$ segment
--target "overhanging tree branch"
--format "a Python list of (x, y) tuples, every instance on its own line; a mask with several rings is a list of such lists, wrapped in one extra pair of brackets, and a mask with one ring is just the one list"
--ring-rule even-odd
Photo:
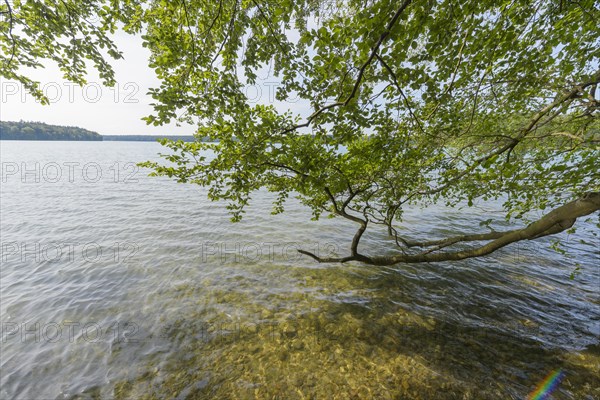
[(465, 250), (435, 253), (429, 250), (416, 254), (402, 254), (390, 256), (369, 257), (353, 251), (351, 256), (338, 258), (321, 258), (314, 254), (299, 250), (303, 254), (308, 255), (319, 262), (337, 262), (358, 261), (373, 265), (385, 266), (400, 263), (410, 263), (456, 261), (471, 258), (485, 256), (512, 243), (524, 240), (532, 240), (561, 232), (572, 227), (577, 219), (600, 210), (600, 192), (593, 192), (585, 195), (578, 199), (565, 204), (551, 211), (538, 220), (523, 228), (504, 232), (496, 232), (480, 235), (467, 235), (435, 241), (419, 243), (412, 241), (413, 246), (426, 245), (445, 245), (466, 241), (492, 240), (490, 242), (479, 247)]

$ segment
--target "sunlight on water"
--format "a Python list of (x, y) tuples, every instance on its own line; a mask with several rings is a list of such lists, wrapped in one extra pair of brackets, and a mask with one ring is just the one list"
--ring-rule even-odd
[[(552, 371), (563, 370), (564, 378), (553, 395), (555, 399), (600, 399), (600, 269), (596, 216), (566, 240), (567, 256), (556, 254), (544, 240), (514, 245), (484, 259), (428, 265), (398, 265), (392, 268), (366, 267), (359, 264), (319, 265), (295, 252), (300, 247), (324, 255), (346, 251), (354, 226), (337, 219), (309, 222), (309, 211), (292, 201), (285, 215), (270, 216), (272, 195), (258, 192), (244, 221), (230, 224), (224, 205), (207, 202), (204, 189), (146, 176), (134, 163), (155, 158), (161, 147), (156, 143), (1, 142), (2, 180), (0, 226), (2, 253), (0, 280), (2, 338), (0, 399), (160, 399), (164, 398), (273, 399), (523, 399)], [(452, 210), (439, 207), (428, 211), (407, 210), (406, 229), (440, 234), (466, 231), (493, 216), (492, 209)], [(392, 246), (383, 232), (371, 232), (362, 244), (371, 254)]]

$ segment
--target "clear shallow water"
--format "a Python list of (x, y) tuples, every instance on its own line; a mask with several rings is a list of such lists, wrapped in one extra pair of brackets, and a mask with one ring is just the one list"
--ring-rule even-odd
[[(580, 223), (577, 234), (566, 237), (570, 256), (562, 256), (549, 249), (549, 241), (534, 241), (510, 247), (484, 259), (454, 263), (373, 268), (357, 264), (319, 265), (295, 252), (298, 246), (323, 254), (346, 249), (355, 227), (339, 219), (309, 222), (309, 210), (291, 202), (285, 215), (270, 216), (272, 195), (258, 192), (244, 222), (231, 224), (223, 204), (208, 203), (203, 189), (148, 176), (131, 163), (155, 158), (161, 147), (154, 143), (2, 142), (0, 148), (2, 175), (0, 198), (0, 234), (2, 253), (0, 276), (1, 367), (0, 399), (145, 398), (294, 398), (523, 399), (548, 373), (561, 367), (566, 374), (555, 399), (600, 399), (600, 253), (594, 223)], [(409, 210), (406, 216), (406, 230), (442, 234), (469, 231), (494, 214), (492, 209), (447, 210), (441, 207), (429, 211)], [(361, 244), (371, 252), (384, 251), (389, 243), (382, 232), (372, 232)], [(568, 278), (578, 262), (581, 269), (573, 281)]]

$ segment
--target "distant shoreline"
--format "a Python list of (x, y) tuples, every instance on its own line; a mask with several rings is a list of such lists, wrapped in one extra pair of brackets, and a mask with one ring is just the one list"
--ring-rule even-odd
[[(176, 141), (192, 142), (200, 140), (191, 135), (102, 135), (96, 132), (81, 128), (72, 126), (66, 126), (52, 125), (41, 122), (18, 121), (0, 121), (0, 140), (27, 141), (119, 141), (142, 142), (155, 142), (161, 139), (166, 139)], [(208, 141), (208, 138), (203, 138), (202, 141)]]
[(140, 138), (133, 138), (129, 137), (123, 138), (108, 138), (102, 137), (102, 139), (77, 139), (67, 138), (45, 139), (17, 138), (0, 138), (0, 141), (28, 141), (67, 142), (73, 141), (84, 142), (109, 142), (113, 141), (136, 142), (155, 142), (161, 139), (177, 140), (181, 140), (185, 142), (192, 142), (197, 140), (194, 136), (184, 137), (176, 136), (178, 137), (164, 136), (157, 136), (147, 137), (145, 136)]

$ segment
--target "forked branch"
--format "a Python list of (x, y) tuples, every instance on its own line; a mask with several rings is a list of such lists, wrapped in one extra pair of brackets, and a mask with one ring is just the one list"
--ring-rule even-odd
[[(484, 234), (463, 235), (436, 241), (422, 242), (406, 241), (410, 246), (429, 247), (438, 245), (438, 249), (431, 249), (415, 254), (400, 254), (388, 256), (381, 256), (373, 257), (360, 254), (357, 249), (358, 245), (353, 239), (352, 248), (352, 255), (345, 257), (334, 258), (336, 257), (322, 258), (312, 253), (299, 249), (300, 253), (307, 255), (319, 262), (339, 262), (358, 261), (366, 264), (383, 266), (404, 263), (439, 262), (460, 260), (488, 255), (510, 244), (524, 240), (532, 240), (562, 232), (572, 226), (578, 218), (588, 215), (600, 210), (600, 192), (593, 192), (585, 195), (578, 199), (565, 204), (551, 211), (536, 221), (523, 228), (502, 232), (492, 232)], [(434, 252), (455, 243), (469, 241), (486, 241), (489, 242), (478, 247), (465, 250)], [(367, 226), (364, 222), (354, 236), (359, 240)]]

